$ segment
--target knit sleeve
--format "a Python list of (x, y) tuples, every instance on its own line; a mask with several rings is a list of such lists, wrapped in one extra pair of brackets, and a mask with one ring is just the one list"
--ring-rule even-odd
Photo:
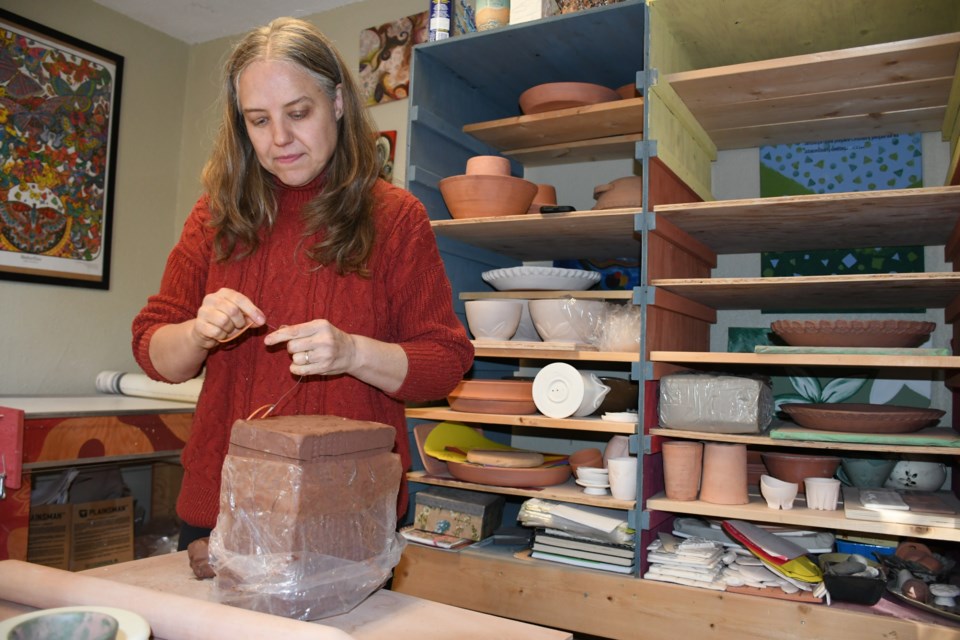
[(408, 373), (402, 385), (393, 395), (403, 401), (427, 401), (443, 398), (453, 389), (473, 363), (474, 350), (463, 325), (454, 313), (452, 288), (446, 274), (425, 209), (419, 201), (407, 192), (398, 189), (395, 198), (399, 202), (386, 243), (387, 260), (379, 266), (387, 273), (390, 296), (390, 315), (396, 342), (404, 349), (408, 360)]
[(179, 240), (168, 257), (158, 293), (149, 297), (145, 305), (134, 319), (132, 326), (133, 338), (132, 342), (133, 354), (137, 362), (146, 374), (153, 379), (167, 381), (154, 367), (149, 356), (149, 347), (153, 334), (163, 325), (180, 323), (194, 318), (204, 296), (212, 251), (213, 231), (208, 225), (209, 215), (205, 199), (200, 199), (186, 221)]

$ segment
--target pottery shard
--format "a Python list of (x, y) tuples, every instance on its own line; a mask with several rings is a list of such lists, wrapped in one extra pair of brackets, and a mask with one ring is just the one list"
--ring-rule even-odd
[(290, 554), (290, 562), (296, 562), (296, 555), (305, 551), (348, 560), (362, 560), (380, 555), (391, 539), (387, 530), (395, 526), (396, 500), (402, 472), (399, 456), (391, 452), (396, 431), (392, 426), (331, 416), (292, 416), (235, 422), (223, 470), (220, 511), (216, 529), (224, 549), (235, 554)]

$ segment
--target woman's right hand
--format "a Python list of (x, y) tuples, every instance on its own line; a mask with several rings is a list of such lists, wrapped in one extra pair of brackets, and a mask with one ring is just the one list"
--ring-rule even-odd
[(223, 288), (204, 297), (191, 331), (191, 336), (200, 348), (210, 350), (222, 343), (227, 342), (237, 337), (247, 328), (263, 326), (266, 322), (265, 315), (249, 298), (233, 289)]

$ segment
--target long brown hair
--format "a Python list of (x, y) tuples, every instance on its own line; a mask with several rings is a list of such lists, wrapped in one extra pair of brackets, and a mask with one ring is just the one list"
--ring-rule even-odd
[(276, 215), (275, 180), (260, 164), (248, 136), (239, 103), (237, 86), (241, 74), (252, 61), (268, 59), (292, 62), (310, 74), (329, 98), (334, 100), (337, 84), (341, 87), (343, 114), (337, 123), (338, 141), (328, 166), (323, 190), (304, 207), (305, 236), (325, 230), (322, 240), (307, 248), (308, 255), (321, 265), (335, 264), (338, 272), (367, 275), (366, 264), (374, 242), (373, 198), (372, 189), (378, 177), (380, 166), (376, 151), (374, 132), (356, 86), (336, 49), (316, 27), (306, 21), (290, 18), (278, 18), (265, 26), (251, 31), (236, 45), (225, 66), (223, 93), (223, 117), (213, 149), (202, 174), (202, 181), (209, 198), (217, 259), (241, 258), (256, 252), (260, 243), (259, 230), (272, 224)]

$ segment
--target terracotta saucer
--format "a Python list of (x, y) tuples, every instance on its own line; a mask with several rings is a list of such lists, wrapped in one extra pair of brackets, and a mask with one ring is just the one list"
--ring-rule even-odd
[(914, 432), (929, 426), (938, 421), (946, 412), (940, 410), (892, 405), (877, 405), (857, 403), (789, 403), (781, 406), (782, 410), (801, 426), (815, 430), (860, 433), (890, 434)]
[(567, 108), (590, 105), (610, 101), (619, 100), (620, 96), (616, 91), (600, 85), (580, 82), (558, 82), (537, 85), (525, 91), (520, 95), (519, 100), (521, 111), (527, 115)]
[(828, 347), (917, 348), (926, 341), (936, 326), (933, 322), (896, 320), (854, 320), (850, 321), (840, 320), (803, 321), (782, 320), (771, 323), (771, 329), (791, 346)]
[(479, 484), (510, 487), (541, 487), (562, 484), (571, 477), (571, 467), (567, 464), (546, 463), (544, 466), (532, 468), (510, 468), (479, 465), (463, 462), (447, 461), (448, 469), (455, 479)]

